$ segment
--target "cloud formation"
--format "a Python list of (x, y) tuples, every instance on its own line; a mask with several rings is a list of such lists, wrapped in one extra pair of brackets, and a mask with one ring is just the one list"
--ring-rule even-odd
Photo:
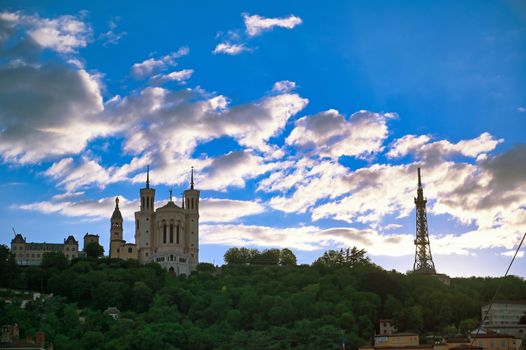
[(247, 47), (243, 43), (235, 44), (228, 42), (222, 42), (217, 44), (213, 51), (214, 54), (218, 54), (237, 55), (243, 52), (249, 52), (253, 50)]
[(216, 37), (221, 38), (221, 41), (217, 44), (212, 52), (216, 54), (238, 55), (244, 52), (251, 52), (255, 50), (247, 45), (250, 39), (266, 31), (270, 31), (275, 27), (291, 29), (302, 23), (301, 18), (293, 15), (286, 17), (267, 18), (257, 15), (250, 15), (244, 12), (242, 15), (245, 26), (245, 31), (241, 33), (241, 30), (231, 30), (225, 33), (219, 32)]
[(298, 25), (302, 23), (302, 21), (299, 17), (292, 15), (285, 17), (268, 18), (257, 15), (250, 15), (246, 13), (242, 14), (246, 30), (249, 36), (255, 36), (261, 34), (262, 32), (271, 30), (275, 27), (283, 28), (288, 29), (292, 29)]
[[(111, 216), (115, 207), (115, 198), (119, 196), (119, 207), (124, 219), (128, 221), (134, 221), (134, 212), (139, 210), (140, 206), (139, 199), (130, 200), (121, 195), (117, 195), (98, 199), (82, 199), (83, 193), (66, 193), (48, 201), (44, 201), (18, 205), (18, 208), (29, 211), (34, 211), (47, 214), (54, 213), (70, 217), (86, 218), (100, 220), (108, 220)], [(227, 199), (207, 198), (200, 199), (200, 222), (220, 223), (236, 221), (244, 217), (261, 213), (266, 209), (261, 203), (254, 201), (247, 201)], [(156, 209), (167, 204), (167, 200), (159, 200), (155, 202)], [(175, 199), (176, 204), (179, 204), (179, 200)]]
[(395, 114), (389, 113), (376, 113), (362, 110), (351, 115), (348, 120), (336, 110), (331, 109), (312, 116), (304, 117), (295, 122), (295, 127), (287, 138), (286, 143), (297, 147), (303, 151), (320, 155), (320, 157), (324, 157), (337, 158), (344, 155), (362, 158), (366, 158), (382, 150), (383, 141), (387, 138), (388, 133), (387, 120), (393, 118)]
[(132, 75), (137, 79), (142, 79), (150, 76), (156, 72), (162, 71), (170, 67), (173, 67), (177, 65), (176, 59), (189, 54), (189, 48), (185, 46), (180, 48), (176, 51), (170, 53), (159, 58), (150, 58), (138, 63), (136, 63), (132, 66), (131, 71)]

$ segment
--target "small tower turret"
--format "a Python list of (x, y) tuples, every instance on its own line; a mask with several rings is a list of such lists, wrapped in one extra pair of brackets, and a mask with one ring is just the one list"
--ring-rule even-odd
[(123, 240), (123, 218), (119, 208), (119, 199), (117, 196), (115, 200), (116, 205), (110, 221), (111, 221), (110, 232), (110, 258), (115, 258), (119, 256), (119, 248)]
[(194, 167), (191, 168), (190, 184), (190, 188), (184, 191), (183, 198), (183, 203), (186, 214), (187, 224), (186, 234), (188, 235), (188, 239), (185, 240), (186, 244), (185, 248), (190, 254), (190, 263), (194, 268), (198, 264), (199, 244), (199, 200), (200, 192), (194, 188)]

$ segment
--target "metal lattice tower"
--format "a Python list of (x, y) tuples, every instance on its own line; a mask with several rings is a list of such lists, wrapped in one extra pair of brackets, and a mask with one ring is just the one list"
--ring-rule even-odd
[(418, 168), (418, 183), (417, 196), (414, 200), (416, 207), (416, 238), (414, 242), (416, 248), (414, 265), (412, 270), (417, 273), (436, 274), (434, 263), (432, 259), (428, 230), (426, 207), (427, 199), (424, 198), (421, 180), (420, 168)]

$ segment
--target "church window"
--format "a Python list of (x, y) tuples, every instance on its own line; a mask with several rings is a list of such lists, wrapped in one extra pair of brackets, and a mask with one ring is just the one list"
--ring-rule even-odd
[(137, 220), (136, 223), (136, 230), (139, 231), (139, 226), (140, 228), (139, 224), (139, 220)]
[(154, 199), (155, 198), (151, 197), (151, 207), (153, 210), (154, 206)]
[(146, 197), (146, 207), (149, 208), (149, 197)]
[(171, 223), (170, 226), (170, 243), (173, 243), (173, 232), (174, 234), (173, 230), (174, 226), (173, 228), (173, 223)]
[(172, 255), (170, 255), (170, 261), (173, 261), (174, 260), (174, 256)]
[(117, 253), (121, 252), (120, 251), (119, 247), (118, 249), (117, 247)]
[(194, 198), (191, 198), (191, 209), (194, 209)]
[(167, 239), (166, 235), (167, 233), (166, 230), (167, 232), (167, 227), (165, 223), (163, 226), (163, 243), (166, 243), (166, 237)]
[(176, 243), (179, 244), (180, 244), (180, 228), (179, 224), (177, 224), (176, 231)]
[(144, 197), (142, 197), (141, 200), (141, 206), (143, 209), (145, 205), (144, 201)]
[(118, 232), (116, 231), (115, 230), (114, 235), (118, 235)]
[(132, 253), (133, 252), (133, 248), (131, 247), (128, 248), (128, 253)]
[(149, 256), (148, 252), (146, 252), (145, 255), (147, 258)]

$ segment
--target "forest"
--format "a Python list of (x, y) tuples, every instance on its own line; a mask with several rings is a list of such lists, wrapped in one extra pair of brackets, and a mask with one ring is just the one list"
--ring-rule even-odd
[[(324, 349), (356, 348), (371, 341), (378, 319), (392, 318), (399, 330), (433, 336), (464, 334), (478, 326), (480, 318), (480, 307), (491, 299), (502, 282), (498, 299), (526, 300), (526, 282), (519, 277), (495, 278), (453, 278), (449, 287), (433, 277), (385, 270), (368, 260), (365, 251), (354, 248), (327, 252), (311, 265), (297, 265), (295, 256), (289, 249), (260, 251), (244, 248), (231, 248), (225, 254), (225, 265), (218, 267), (203, 262), (191, 276), (172, 276), (156, 264), (140, 265), (137, 261), (90, 257), (69, 261), (61, 254), (46, 254), (40, 267), (18, 267), (6, 246), (0, 246), (0, 317), (0, 324), (18, 323), (22, 336), (43, 330), (56, 349)], [(14, 294), (14, 290), (35, 291), (53, 293), (53, 297), (39, 299), (21, 307)], [(110, 305), (122, 311), (118, 321), (103, 313)]]

